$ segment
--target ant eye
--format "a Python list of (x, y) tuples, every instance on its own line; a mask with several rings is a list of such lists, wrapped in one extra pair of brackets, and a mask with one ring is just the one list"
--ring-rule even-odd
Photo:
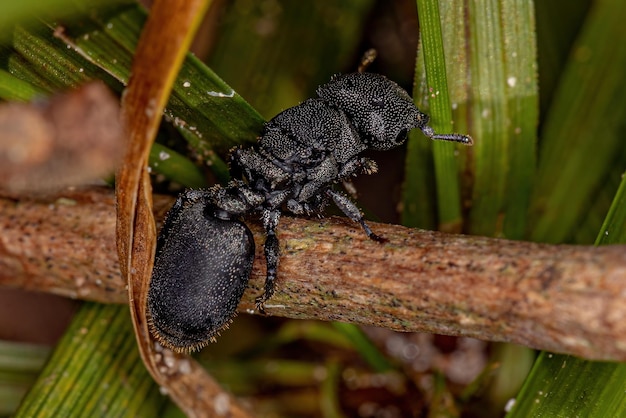
[(375, 98), (371, 100), (370, 103), (374, 108), (378, 109), (382, 109), (386, 106), (385, 105), (384, 99), (380, 98)]
[(404, 128), (398, 132), (398, 133), (395, 140), (396, 143), (399, 144), (403, 143), (406, 139), (408, 134), (408, 129)]

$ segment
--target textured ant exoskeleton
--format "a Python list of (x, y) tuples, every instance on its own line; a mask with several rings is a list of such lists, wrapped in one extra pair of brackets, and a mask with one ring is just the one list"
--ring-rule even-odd
[(275, 232), (283, 210), (298, 215), (319, 214), (331, 200), (347, 217), (361, 225), (367, 236), (376, 241), (383, 240), (371, 231), (358, 208), (345, 194), (334, 189), (335, 185), (361, 173), (368, 174), (376, 171), (376, 163), (360, 155), (367, 150), (389, 150), (404, 143), (410, 129), (419, 128), (428, 138), (472, 144), (470, 136), (455, 134), (437, 134), (428, 124), (429, 118), (416, 107), (408, 93), (394, 82), (379, 74), (359, 72), (335, 77), (317, 89), (317, 96), (282, 112), (265, 125), (257, 144), (249, 148), (235, 148), (230, 155), (231, 173), (235, 179), (226, 186), (215, 186), (206, 190), (188, 190), (180, 194), (168, 215), (158, 238), (155, 265), (148, 295), (148, 306), (151, 331), (162, 344), (176, 351), (189, 351), (200, 348), (216, 338), (219, 332), (230, 323), (248, 282), (255, 251), (252, 234), (240, 218), (253, 212), (259, 212), (266, 235), (264, 246), (267, 269), (264, 293), (256, 299), (258, 310), (272, 296), (279, 262), (279, 243)]

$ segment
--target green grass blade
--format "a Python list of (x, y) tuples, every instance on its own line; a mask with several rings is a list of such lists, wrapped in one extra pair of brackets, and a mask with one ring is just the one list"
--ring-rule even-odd
[[(442, 227), (448, 230), (458, 230), (460, 218), (455, 221), (450, 220), (459, 214), (459, 184), (456, 180), (461, 166), (461, 174), (473, 176), (469, 232), (483, 235), (502, 235), (519, 240), (524, 235), (535, 163), (538, 115), (538, 97), (534, 11), (533, 2), (513, 1), (472, 2), (469, 7), (463, 2), (441, 2), (439, 9), (441, 16), (439, 32), (443, 34), (446, 67), (450, 82), (448, 91), (453, 103), (454, 131), (467, 132), (469, 124), (475, 143), (472, 149), (455, 149), (444, 143), (433, 143), (434, 163), (425, 155), (430, 145), (419, 143), (411, 138), (408, 146), (407, 175), (404, 200), (404, 222), (411, 225), (427, 226), (433, 224), (433, 205), (426, 202), (434, 193), (428, 171), (434, 164), (436, 175), (437, 202)], [(419, 98), (430, 94), (429, 101), (437, 103), (444, 89), (431, 87), (431, 81), (423, 82), (419, 77), (420, 61), (424, 60), (428, 76), (431, 77), (428, 61), (434, 62), (434, 80), (439, 77), (443, 63), (439, 57), (441, 53), (437, 39), (429, 41), (429, 19), (435, 3), (418, 2), (421, 19), (423, 48), (418, 57)], [(418, 100), (418, 104), (432, 114), (436, 122), (439, 118), (438, 112)], [(466, 107), (469, 96), (474, 97), (470, 108)], [(443, 157), (443, 153), (453, 151), (455, 156)], [(435, 129), (452, 130), (449, 124)], [(422, 223), (411, 223), (411, 219), (424, 219)], [(451, 165), (445, 166), (440, 161), (446, 161)], [(466, 33), (472, 34), (469, 42)], [(467, 151), (471, 158), (465, 159)], [(446, 101), (448, 112), (450, 101)]]
[[(36, 11), (38, 16), (46, 14), (57, 18), (65, 16), (71, 16), (77, 12), (74, 6), (75, 0), (48, 0), (43, 2), (39, 0), (22, 0), (20, 1), (3, 1), (0, 5), (0, 37), (9, 35), (13, 25), (17, 23), (23, 23), (27, 24), (33, 21), (35, 17), (33, 11)], [(95, 7), (106, 2), (102, 0), (89, 1), (91, 7)]]
[[(551, 416), (566, 417), (573, 416), (606, 417), (626, 416), (626, 393), (624, 386), (626, 379), (626, 363), (608, 363), (587, 361), (569, 356), (552, 354), (543, 352), (538, 359), (517, 398), (514, 406), (507, 418), (538, 416)], [(626, 243), (626, 177), (622, 176), (621, 182), (596, 240), (596, 245), (621, 244)]]
[(0, 341), (0, 369), (4, 370), (21, 371), (38, 371), (43, 365), (50, 352), (48, 347), (23, 343), (18, 343), (6, 341)]
[(626, 395), (624, 391), (624, 383), (626, 379), (626, 365), (622, 364), (594, 362), (586, 361), (568, 356), (552, 354), (543, 352), (538, 359), (521, 391), (516, 398), (514, 406), (506, 418), (547, 417), (617, 417), (626, 415)]
[(375, 372), (382, 373), (391, 370), (392, 366), (385, 356), (381, 352), (363, 332), (358, 326), (340, 322), (333, 322), (332, 326), (339, 331), (350, 340), (354, 348), (359, 354), (370, 366)]
[(405, 177), (403, 185), (401, 223), (406, 226), (432, 230), (437, 229), (436, 220), (436, 200), (433, 170), (432, 145), (426, 141), (422, 133), (414, 130), (409, 133), (405, 163)]
[(6, 341), (0, 341), (0, 416), (10, 415), (14, 413), (22, 399), (29, 389), (35, 382), (51, 351), (49, 347), (29, 344)]
[(38, 95), (44, 95), (44, 91), (37, 88), (31, 84), (16, 77), (4, 70), (0, 70), (0, 99), (10, 101), (25, 101), (30, 100)]
[(109, 86), (114, 86), (113, 81), (107, 76), (106, 72), (92, 65), (85, 59), (79, 56), (68, 53), (68, 48), (61, 41), (54, 37), (51, 29), (41, 25), (33, 25), (28, 28), (18, 26), (14, 29), (12, 42), (10, 46), (13, 50), (11, 54), (5, 58), (8, 71), (16, 76), (34, 84), (48, 91), (49, 93), (80, 85), (90, 79), (98, 79), (105, 80)]
[[(626, 18), (626, 2), (595, 2), (592, 7), (563, 75), (543, 130), (538, 171), (531, 206), (531, 238), (536, 241), (559, 242), (571, 240), (579, 223), (584, 219), (594, 197), (616, 164), (623, 166), (624, 126), (626, 86), (623, 69), (626, 65), (626, 31), (623, 23)], [(622, 156), (621, 160), (615, 156)]]
[(315, 87), (328, 81), (331, 76), (340, 71), (352, 72), (357, 70), (353, 62), (355, 53), (358, 49), (365, 22), (374, 2), (370, 0), (338, 0), (329, 2), (308, 1), (278, 1), (270, 7), (262, 2), (251, 2), (246, 8), (236, 1), (227, 3), (221, 19), (219, 35), (211, 52), (208, 63), (215, 72), (221, 75), (265, 117), (270, 118), (286, 108), (292, 106), (313, 95)]
[[(90, 79), (103, 79), (112, 89), (120, 92), (128, 78), (131, 59), (146, 13), (137, 3), (110, 4), (106, 9), (91, 10), (79, 21), (64, 22), (63, 31), (54, 25), (30, 25), (28, 29), (17, 27), (13, 33), (12, 44), (0, 47), (0, 68), (29, 83), (39, 90), (49, 93), (73, 87)], [(220, 180), (226, 178), (225, 164), (218, 158), (235, 145), (254, 141), (264, 122), (263, 118), (239, 95), (213, 72), (189, 53), (179, 74), (165, 112), (166, 120), (179, 130), (201, 162), (215, 169)], [(195, 176), (191, 171), (188, 176)]]
[[(604, 183), (599, 188), (594, 195), (589, 209), (580, 223), (576, 225), (573, 238), (574, 243), (584, 243), (584, 244), (596, 242), (598, 236), (598, 232), (601, 228), (607, 217), (607, 208), (610, 208), (612, 203), (616, 198), (616, 192), (620, 186), (626, 164), (626, 155), (616, 157), (625, 163), (613, 165)], [(626, 146), (622, 151), (626, 154)]]
[(76, 315), (32, 389), (25, 398), (14, 417), (102, 416), (123, 416), (127, 417), (146, 416), (156, 416), (166, 399), (159, 392), (158, 386), (153, 382), (139, 357), (127, 306), (85, 303)]
[[(567, 60), (570, 49), (575, 40), (587, 14), (591, 1), (587, 0), (572, 1), (568, 0), (547, 1), (535, 2), (537, 27), (539, 76), (541, 88), (540, 101), (541, 112), (543, 115), (553, 99), (554, 93)], [(562, 12), (567, 9), (567, 13)], [(558, 20), (558, 25), (554, 24)]]
[(503, 228), (504, 236), (513, 239), (522, 239), (526, 231), (526, 224), (533, 179), (536, 168), (537, 127), (539, 114), (539, 106), (537, 76), (537, 58), (534, 11), (534, 2), (525, 0), (502, 1), (503, 54), (504, 72), (506, 79), (505, 91), (509, 118), (507, 125), (506, 137), (508, 142), (508, 172), (506, 178), (506, 187), (504, 199), (504, 221)]
[(504, 235), (510, 238), (522, 238), (524, 230), (532, 177), (535, 169), (535, 148), (538, 111), (534, 25), (534, 8), (532, 2), (490, 0), (485, 2), (470, 2), (469, 13), (471, 24), (471, 61), (472, 79), (471, 88), (474, 99), (472, 111), (472, 126), (475, 139), (474, 154), (475, 176), (469, 229), (472, 234), (496, 236)]
[(622, 243), (626, 243), (626, 176), (622, 176), (622, 180), (616, 194), (596, 241), (596, 245), (601, 245)]
[[(223, 153), (232, 147), (245, 141), (251, 142), (255, 140), (264, 120), (245, 100), (210, 69), (191, 54), (188, 54), (173, 87), (172, 93), (165, 111), (165, 115), (183, 135), (201, 157), (210, 155), (213, 149)], [(91, 16), (87, 25), (84, 21), (67, 24), (64, 40), (74, 47), (76, 51), (113, 76), (122, 84), (127, 84), (132, 57), (142, 26), (146, 18), (146, 12), (137, 4), (122, 4), (116, 8)]]
[(158, 143), (154, 143), (150, 151), (149, 160), (149, 166), (153, 172), (161, 174), (167, 178), (175, 181), (186, 187), (195, 188), (201, 188), (207, 185), (203, 174), (197, 166), (188, 159), (182, 155)]
[(495, 0), (488, 0), (483, 2), (470, 2), (469, 12), (471, 23), (471, 48), (472, 90), (475, 101), (472, 108), (473, 134), (475, 138), (474, 152), (475, 166), (475, 177), (470, 218), (470, 232), (474, 234), (492, 236), (501, 234), (497, 223), (504, 205), (506, 189), (506, 176), (508, 165), (509, 142), (507, 136), (507, 120), (509, 116), (506, 94), (506, 76), (503, 62), (504, 52), (502, 28), (500, 24), (502, 2)]
[[(436, 182), (434, 173), (433, 142), (425, 139), (421, 132), (414, 130), (409, 135), (405, 168), (406, 174), (404, 186), (402, 220), (403, 225), (432, 229), (437, 229), (437, 195), (435, 191), (438, 187), (445, 187), (445, 183)], [(444, 93), (449, 95), (454, 123), (454, 131), (464, 133), (468, 132), (467, 121), (467, 109), (468, 93), (466, 81), (469, 70), (469, 63), (467, 58), (465, 4), (459, 0), (439, 3), (440, 29), (443, 39), (447, 80), (447, 87)], [(429, 98), (432, 93), (426, 79), (425, 60), (425, 49), (418, 45), (415, 74), (413, 96), (419, 108), (430, 115)], [(444, 229), (454, 229), (460, 226), (457, 221), (447, 225), (439, 225)], [(455, 155), (462, 166), (466, 152), (461, 152)], [(428, 20), (430, 15), (426, 14), (424, 18)], [(464, 147), (457, 147), (456, 150), (463, 150)]]
[[(425, 91), (421, 93), (428, 95), (428, 109), (431, 119), (430, 125), (438, 132), (452, 132), (452, 121), (451, 104), (448, 93), (444, 48), (438, 0), (416, 0), (421, 31), (421, 41), (426, 79)], [(433, 153), (433, 165), (435, 173), (438, 217), (439, 228), (448, 231), (460, 230), (462, 222), (461, 213), (460, 186), (458, 176), (458, 164), (455, 155), (455, 148), (452, 144), (435, 141), (432, 145)], [(425, 175), (422, 170), (428, 166), (428, 159), (413, 156), (407, 157), (407, 179), (414, 179)], [(409, 149), (412, 154), (416, 152), (423, 152), (424, 146), (410, 144)], [(418, 133), (417, 137), (412, 133), (411, 141), (421, 140), (425, 141), (424, 137)], [(407, 182), (405, 186), (406, 194), (415, 188)], [(405, 195), (405, 207), (410, 207), (411, 203)], [(425, 195), (417, 198), (426, 199)]]
[[(519, 394), (512, 409), (507, 418), (538, 416), (568, 417), (573, 416), (606, 417), (626, 416), (626, 393), (623, 386), (626, 381), (626, 363), (614, 363), (594, 362), (568, 356), (548, 353), (544, 352), (540, 355)], [(624, 177), (596, 241), (596, 245), (626, 243), (626, 179)]]

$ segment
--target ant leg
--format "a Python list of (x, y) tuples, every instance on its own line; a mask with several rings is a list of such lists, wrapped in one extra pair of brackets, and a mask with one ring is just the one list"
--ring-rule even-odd
[(251, 182), (259, 176), (269, 180), (273, 187), (285, 183), (290, 180), (291, 174), (282, 168), (273, 163), (258, 152), (253, 149), (245, 148), (236, 148), (231, 151), (230, 160), (231, 171), (234, 177), (239, 177), (242, 175), (247, 181)]
[(263, 295), (257, 297), (255, 301), (257, 309), (264, 314), (264, 303), (274, 294), (274, 287), (280, 255), (279, 241), (275, 233), (280, 217), (280, 210), (269, 210), (265, 209), (263, 213), (262, 218), (263, 224), (265, 228), (267, 237), (264, 246), (264, 250), (267, 270), (266, 275), (265, 287)]
[(347, 216), (354, 221), (359, 223), (369, 238), (378, 242), (384, 242), (388, 240), (373, 233), (369, 226), (367, 225), (363, 216), (359, 209), (348, 197), (343, 194), (330, 189), (329, 188), (326, 192), (333, 200), (336, 206)]

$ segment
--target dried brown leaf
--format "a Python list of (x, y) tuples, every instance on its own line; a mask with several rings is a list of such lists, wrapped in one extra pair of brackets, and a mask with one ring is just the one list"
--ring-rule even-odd
[(225, 415), (233, 417), (249, 416), (192, 358), (162, 349), (154, 340), (148, 330), (146, 308), (147, 291), (153, 266), (156, 236), (152, 207), (152, 191), (147, 168), (148, 155), (174, 80), (199, 22), (209, 4), (209, 0), (156, 0), (153, 5), (135, 53), (131, 76), (122, 104), (122, 115), (128, 136), (128, 141), (123, 165), (118, 173), (116, 185), (117, 215), (117, 247), (122, 275), (127, 283), (131, 314), (142, 359), (153, 377), (188, 416), (206, 416)]

